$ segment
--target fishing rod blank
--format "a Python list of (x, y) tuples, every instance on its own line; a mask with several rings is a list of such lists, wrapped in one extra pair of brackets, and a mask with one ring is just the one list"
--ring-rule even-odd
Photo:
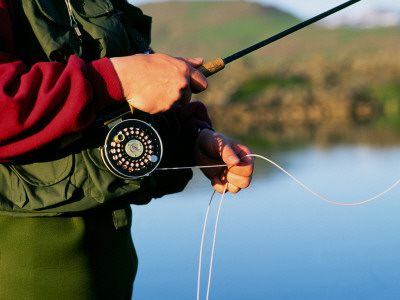
[(222, 58), (218, 58), (204, 64), (200, 67), (198, 69), (207, 77), (214, 74), (223, 69), (224, 69), (225, 65), (242, 57), (250, 53), (274, 42), (303, 28), (308, 26), (320, 20), (362, 0), (351, 0), (342, 4), (327, 11), (307, 20), (300, 23), (279, 33), (256, 44), (238, 52), (227, 57), (223, 59)]

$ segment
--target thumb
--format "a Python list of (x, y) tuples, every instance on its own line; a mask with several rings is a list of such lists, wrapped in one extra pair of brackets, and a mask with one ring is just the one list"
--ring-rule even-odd
[(236, 165), (240, 163), (240, 159), (237, 155), (233, 148), (231, 147), (230, 143), (226, 143), (222, 149), (221, 159), (229, 166), (233, 166)]

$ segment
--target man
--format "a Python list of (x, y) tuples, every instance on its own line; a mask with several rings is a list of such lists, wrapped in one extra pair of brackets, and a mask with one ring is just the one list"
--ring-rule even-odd
[(207, 80), (196, 68), (203, 63), (202, 59), (179, 59), (163, 54), (144, 54), (149, 52), (151, 19), (123, 0), (68, 0), (62, 1), (0, 0), (0, 163), (0, 299), (130, 299), (137, 266), (137, 260), (130, 234), (131, 216), (130, 204), (146, 204), (153, 198), (182, 190), (192, 175), (184, 171), (171, 175), (158, 171), (137, 180), (124, 180), (110, 173), (102, 161), (99, 147), (103, 146), (107, 128), (98, 124), (99, 116), (128, 101), (136, 117), (152, 124), (160, 133), (165, 149), (162, 165), (173, 167), (177, 164), (191, 164), (208, 165), (226, 163), (226, 168), (205, 169), (204, 173), (218, 192), (222, 192), (226, 184), (228, 191), (235, 193), (249, 185), (253, 168), (252, 159), (246, 156), (251, 150), (213, 131), (204, 106), (200, 103), (190, 103), (191, 95), (207, 88)]

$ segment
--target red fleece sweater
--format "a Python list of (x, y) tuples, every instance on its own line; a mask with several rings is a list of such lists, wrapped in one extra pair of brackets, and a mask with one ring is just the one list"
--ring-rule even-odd
[(97, 114), (107, 106), (122, 101), (123, 97), (118, 78), (109, 60), (105, 58), (88, 63), (75, 56), (71, 56), (67, 64), (52, 62), (38, 63), (29, 68), (19, 59), (14, 54), (14, 46), (12, 16), (9, 5), (12, 1), (0, 0), (0, 120), (1, 124), (0, 137), (0, 162), (8, 162), (16, 160), (34, 151), (59, 138), (86, 128), (96, 119)]

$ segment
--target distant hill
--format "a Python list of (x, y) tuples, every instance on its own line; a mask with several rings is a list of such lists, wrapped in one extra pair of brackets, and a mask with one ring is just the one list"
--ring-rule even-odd
[[(207, 60), (211, 60), (217, 57), (224, 57), (265, 39), (302, 21), (285, 12), (269, 6), (264, 6), (256, 2), (236, 1), (169, 1), (142, 5), (140, 6), (145, 13), (153, 17), (153, 41), (152, 45), (157, 51), (168, 53), (175, 56), (196, 57), (203, 57)], [(366, 51), (377, 51), (376, 41), (380, 41), (379, 47), (390, 47), (397, 46), (399, 28), (394, 27), (365, 29), (348, 27), (331, 29), (312, 25), (246, 57), (245, 60), (253, 60), (261, 63), (285, 60), (295, 57), (299, 59), (309, 57), (321, 52), (330, 53), (337, 51), (339, 45), (343, 50), (350, 51), (361, 48)]]
[(172, 1), (145, 5), (141, 6), (145, 13), (153, 17), (153, 46), (160, 51), (182, 56), (202, 56), (210, 58), (226, 56), (241, 49), (264, 39), (277, 32), (297, 23), (299, 20), (292, 16), (275, 8), (249, 2), (239, 1), (192, 1), (176, 2)]

